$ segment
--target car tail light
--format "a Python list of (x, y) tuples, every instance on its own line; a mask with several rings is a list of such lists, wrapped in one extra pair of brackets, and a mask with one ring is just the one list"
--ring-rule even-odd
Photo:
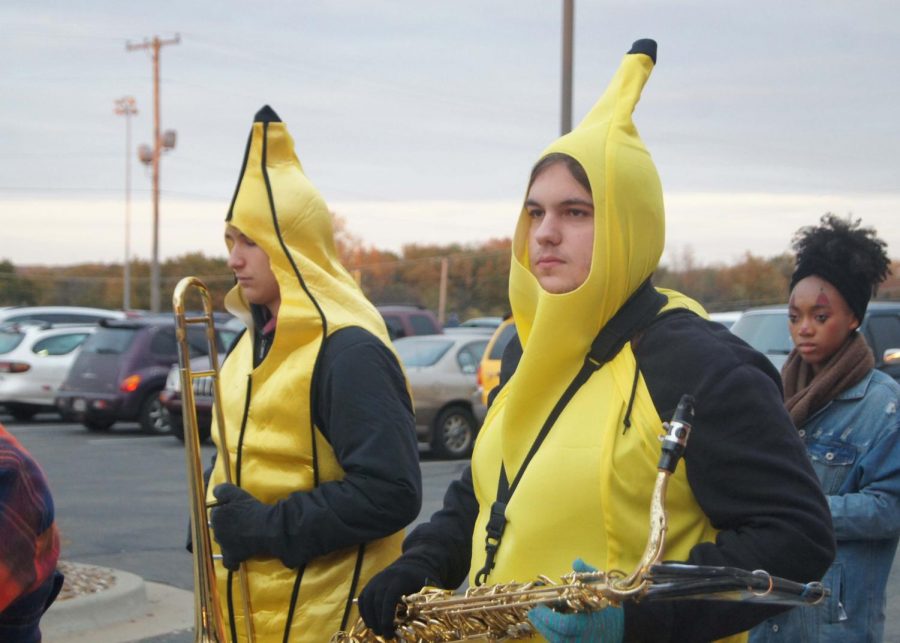
[(30, 364), (22, 362), (2, 361), (0, 364), (0, 372), (5, 373), (21, 373), (30, 370)]
[(134, 392), (138, 387), (140, 385), (141, 379), (140, 375), (135, 374), (129, 376), (122, 381), (120, 385), (120, 390), (127, 393)]
[(479, 362), (479, 364), (476, 370), (476, 382), (478, 387), (482, 387), (483, 385), (482, 374), (482, 366)]

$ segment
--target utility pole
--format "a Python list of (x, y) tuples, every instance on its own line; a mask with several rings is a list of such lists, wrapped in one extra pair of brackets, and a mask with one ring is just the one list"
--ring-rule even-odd
[(563, 0), (562, 41), (562, 61), (561, 114), (561, 135), (567, 134), (572, 128), (572, 79), (573, 57), (574, 9), (574, 0)]
[(151, 276), (151, 311), (160, 312), (160, 281), (158, 251), (159, 221), (159, 164), (163, 142), (160, 135), (160, 102), (159, 79), (159, 56), (161, 47), (171, 44), (178, 44), (181, 38), (177, 33), (173, 39), (163, 40), (156, 36), (150, 40), (146, 39), (138, 44), (126, 43), (126, 50), (131, 51), (143, 49), (152, 51), (153, 73), (154, 107), (154, 129), (152, 155), (153, 232), (152, 241)]
[(115, 114), (125, 116), (126, 124), (126, 160), (125, 203), (125, 234), (123, 280), (123, 310), (129, 310), (131, 306), (130, 243), (130, 212), (131, 190), (131, 117), (137, 113), (136, 102), (132, 96), (126, 96), (115, 100)]
[(445, 314), (447, 293), (448, 269), (449, 260), (446, 256), (441, 258), (441, 270), (439, 288), (438, 319), (441, 324), (444, 324), (446, 318)]

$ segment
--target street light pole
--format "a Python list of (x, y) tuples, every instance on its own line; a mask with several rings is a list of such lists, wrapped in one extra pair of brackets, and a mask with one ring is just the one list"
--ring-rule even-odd
[(126, 126), (126, 155), (125, 206), (125, 234), (123, 280), (123, 310), (131, 309), (130, 239), (131, 174), (131, 117), (137, 113), (136, 102), (132, 96), (125, 96), (115, 101), (115, 114), (125, 116)]

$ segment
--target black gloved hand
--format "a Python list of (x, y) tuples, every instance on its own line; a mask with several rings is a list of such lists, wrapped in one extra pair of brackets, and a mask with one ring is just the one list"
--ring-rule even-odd
[(427, 585), (435, 583), (428, 579), (426, 571), (414, 564), (397, 561), (372, 578), (360, 594), (358, 600), (359, 612), (367, 626), (378, 635), (388, 638), (395, 638), (394, 618), (396, 609), (403, 596), (418, 592)]
[(235, 572), (241, 563), (251, 557), (258, 555), (270, 555), (267, 544), (273, 507), (262, 503), (244, 490), (232, 484), (222, 483), (213, 488), (213, 494), (220, 504), (211, 511), (211, 525), (215, 539), (221, 547), (224, 567)]

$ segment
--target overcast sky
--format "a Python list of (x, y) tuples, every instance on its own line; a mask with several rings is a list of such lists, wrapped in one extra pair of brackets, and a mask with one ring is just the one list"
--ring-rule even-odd
[[(3, 61), (3, 99), (0, 103), (0, 256), (17, 264), (121, 261), (124, 249), (125, 120), (113, 114), (114, 98), (133, 94), (141, 111), (133, 120), (133, 144), (150, 143), (152, 132), (152, 62), (145, 51), (126, 51), (126, 42), (180, 34), (181, 43), (162, 48), (162, 128), (178, 130), (177, 147), (162, 159), (161, 258), (196, 250), (223, 256), (222, 221), (233, 191), (253, 114), (268, 102), (288, 124), (307, 173), (352, 232), (373, 246), (397, 250), (407, 242), (469, 242), (511, 235), (530, 166), (559, 133), (561, 0), (335, 1), (322, 2), (35, 0), (0, 5), (0, 55)], [(893, 257), (900, 259), (900, 10), (895, 0), (730, 2), (726, 0), (600, 2), (576, 0), (574, 118), (576, 123), (599, 96), (633, 40), (650, 36), (659, 42), (658, 62), (634, 118), (662, 176), (667, 208), (667, 261), (691, 252), (698, 263), (732, 262), (748, 251), (766, 257), (787, 250), (791, 233), (829, 211), (855, 214), (878, 229)], [(150, 175), (137, 161), (133, 164), (132, 255), (149, 259), (151, 243)]]

